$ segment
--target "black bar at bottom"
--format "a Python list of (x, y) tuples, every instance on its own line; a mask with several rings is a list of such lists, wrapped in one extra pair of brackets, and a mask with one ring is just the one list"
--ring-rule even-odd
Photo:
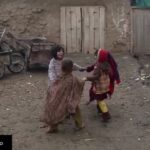
[(0, 150), (12, 150), (12, 135), (0, 135)]

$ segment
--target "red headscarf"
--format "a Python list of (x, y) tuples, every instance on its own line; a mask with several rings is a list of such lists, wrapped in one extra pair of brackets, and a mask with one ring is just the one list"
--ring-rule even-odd
[(98, 56), (97, 60), (99, 63), (107, 61), (110, 65), (111, 67), (111, 72), (110, 79), (111, 77), (110, 90), (110, 94), (112, 94), (114, 90), (114, 82), (115, 80), (118, 84), (120, 83), (120, 79), (117, 67), (117, 63), (116, 62), (110, 53), (110, 52), (104, 49), (99, 49), (98, 52)]
[(109, 52), (107, 50), (103, 49), (99, 49), (98, 52), (98, 62), (101, 62), (108, 61), (108, 56)]

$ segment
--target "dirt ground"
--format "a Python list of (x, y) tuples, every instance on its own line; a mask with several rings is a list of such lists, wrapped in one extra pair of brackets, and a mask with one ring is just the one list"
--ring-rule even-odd
[[(122, 83), (116, 87), (115, 93), (111, 100), (107, 100), (112, 117), (112, 120), (107, 124), (102, 123), (101, 118), (97, 113), (95, 103), (88, 106), (85, 104), (88, 99), (88, 90), (90, 86), (90, 83), (86, 83), (81, 103), (83, 117), (86, 127), (85, 129), (79, 132), (73, 131), (74, 125), (72, 120), (68, 120), (65, 124), (61, 125), (59, 133), (49, 135), (45, 133), (45, 129), (40, 128), (41, 124), (39, 121), (39, 117), (42, 112), (47, 86), (47, 71), (39, 70), (40, 71), (25, 72), (15, 75), (8, 73), (0, 82), (0, 134), (13, 134), (13, 150), (67, 150), (96, 150), (100, 149), (105, 150), (150, 150), (150, 90), (148, 86), (142, 83), (139, 74), (139, 65), (136, 60), (126, 53), (118, 53), (114, 55), (119, 65)], [(94, 60), (93, 56), (87, 55), (79, 55), (75, 54), (70, 56), (75, 62), (84, 66), (91, 64)], [(87, 75), (87, 73), (75, 72), (76, 76), (82, 77)]]

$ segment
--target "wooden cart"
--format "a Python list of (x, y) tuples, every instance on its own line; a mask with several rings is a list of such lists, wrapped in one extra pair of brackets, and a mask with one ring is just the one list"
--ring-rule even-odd
[(19, 40), (24, 42), (29, 45), (27, 46), (30, 47), (28, 51), (27, 62), (27, 69), (29, 69), (35, 66), (41, 66), (47, 68), (50, 60), (51, 58), (51, 50), (54, 45), (55, 45), (57, 44), (53, 42), (49, 42), (46, 38), (42, 38), (38, 37), (40, 38), (35, 38), (21, 39)]
[(11, 45), (5, 38), (6, 35), (7, 37), (6, 31), (4, 28), (3, 32), (0, 32), (0, 78), (4, 77), (5, 71), (6, 66), (10, 72), (11, 71), (13, 73), (19, 73), (24, 70), (25, 66), (25, 62), (23, 56), (22, 56), (20, 51), (18, 51), (18, 52), (14, 50), (14, 49)]

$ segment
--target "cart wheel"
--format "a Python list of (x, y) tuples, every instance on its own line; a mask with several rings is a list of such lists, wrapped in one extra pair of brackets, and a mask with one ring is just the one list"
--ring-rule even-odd
[(25, 66), (25, 61), (22, 55), (20, 54), (14, 53), (10, 55), (11, 59), (11, 64), (8, 66), (8, 70), (13, 73), (19, 73), (24, 70)]
[(29, 61), (27, 61), (26, 66), (26, 71), (30, 71), (31, 69)]
[(1, 61), (0, 63), (0, 79), (3, 78), (5, 71), (5, 66)]

